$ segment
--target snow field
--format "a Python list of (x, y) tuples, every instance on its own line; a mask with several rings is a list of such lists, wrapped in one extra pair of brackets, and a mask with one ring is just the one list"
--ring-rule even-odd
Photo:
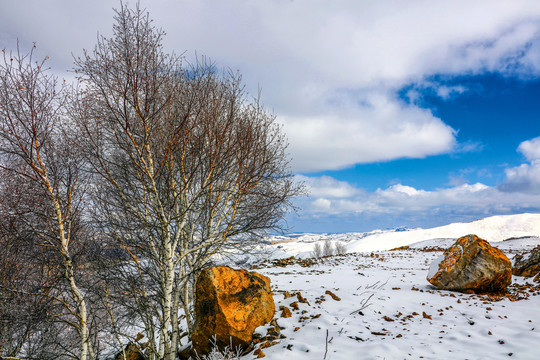
[[(269, 262), (257, 271), (271, 278), (279, 324), (285, 337), (277, 344), (262, 350), (268, 359), (421, 359), (538, 359), (540, 352), (535, 345), (540, 343), (540, 295), (540, 286), (529, 291), (531, 295), (527, 300), (511, 301), (507, 298), (500, 301), (489, 301), (485, 295), (473, 295), (437, 290), (427, 282), (426, 277), (430, 263), (443, 253), (439, 251), (429, 252), (410, 250), (350, 254), (320, 259), (317, 264), (305, 268), (299, 264), (273, 268)], [(539, 239), (506, 242), (505, 247), (516, 252), (540, 243)], [(296, 296), (285, 299), (284, 291), (294, 294), (299, 291), (309, 304), (299, 303)], [(279, 306), (287, 306), (294, 315), (290, 318), (280, 318)], [(515, 285), (533, 281), (514, 276)], [(338, 302), (324, 292), (329, 290), (342, 299)], [(443, 246), (444, 240), (429, 243)], [(293, 302), (298, 304), (298, 311), (290, 307)], [(254, 358), (253, 354), (247, 354), (244, 359)], [(367, 305), (360, 313), (357, 311)]]

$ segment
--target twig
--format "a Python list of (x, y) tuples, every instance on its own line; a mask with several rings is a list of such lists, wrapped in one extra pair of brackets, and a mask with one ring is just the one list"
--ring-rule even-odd
[(328, 336), (329, 332), (327, 328), (326, 333), (326, 345), (325, 352), (323, 360), (325, 360), (327, 355), (328, 349)]
[(359, 314), (364, 315), (362, 314), (362, 310), (363, 310), (371, 305), (371, 303), (369, 303), (369, 301), (374, 295), (374, 293), (372, 293), (367, 299), (363, 299), (361, 302), (361, 307), (357, 310), (354, 311), (349, 314), (352, 315)]

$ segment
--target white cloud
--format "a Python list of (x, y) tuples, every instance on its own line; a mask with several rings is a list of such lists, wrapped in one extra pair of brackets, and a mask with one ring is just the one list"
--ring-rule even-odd
[[(219, 2), (209, 0), (189, 1), (141, 1), (141, 6), (147, 8), (158, 25), (167, 31), (166, 48), (208, 55), (220, 65), (240, 70), (249, 89), (254, 95), (260, 84), (264, 103), (276, 112), (286, 127), (294, 160), (294, 170), (305, 171), (342, 168), (357, 163), (388, 160), (404, 157), (421, 157), (452, 151), (455, 147), (455, 133), (438, 118), (425, 109), (400, 103), (395, 92), (407, 84), (421, 82), (435, 74), (453, 75), (474, 74), (487, 71), (527, 76), (540, 74), (540, 2), (536, 0), (465, 0), (443, 1), (413, 0), (364, 1), (352, 0), (329, 2), (324, 0), (264, 1), (235, 0)], [(80, 54), (83, 47), (91, 48), (97, 33), (111, 34), (113, 7), (120, 4), (104, 0), (77, 2), (28, 0), (23, 3), (1, 0), (0, 39), (3, 45), (14, 48), (16, 36), (25, 43), (36, 41), (62, 70), (71, 68), (71, 53)], [(458, 95), (464, 88), (440, 86), (436, 91), (443, 98)]]
[(415, 106), (403, 104), (386, 96), (373, 93), (365, 98), (362, 106), (352, 110), (346, 105), (337, 105), (333, 114), (298, 117), (279, 116), (279, 120), (284, 123), (284, 127), (290, 141), (290, 149), (293, 155), (293, 169), (304, 172), (344, 168), (355, 164), (390, 160), (402, 157), (419, 158), (451, 151), (455, 146), (455, 131), (433, 115), (430, 111)]
[(346, 198), (354, 196), (359, 192), (359, 190), (345, 181), (339, 181), (329, 176), (313, 177), (308, 177), (300, 175), (296, 175), (295, 177), (297, 181), (304, 184), (311, 196), (315, 197), (338, 198)]
[(537, 137), (530, 140), (524, 141), (519, 145), (517, 150), (523, 154), (529, 162), (520, 165), (516, 167), (509, 168), (505, 170), (506, 177), (503, 183), (499, 187), (502, 191), (515, 193), (540, 194), (540, 137)]
[[(397, 218), (405, 216), (420, 216), (431, 217), (435, 214), (447, 216), (466, 213), (478, 215), (483, 214), (491, 215), (501, 213), (508, 213), (540, 209), (540, 191), (530, 194), (503, 191), (496, 187), (491, 187), (481, 183), (471, 184), (463, 184), (451, 187), (433, 190), (424, 190), (401, 184), (396, 184), (384, 189), (379, 189), (370, 193), (366, 192), (361, 189), (356, 189), (354, 196), (337, 198), (321, 196), (322, 192), (315, 186), (321, 181), (317, 178), (311, 178), (311, 191), (319, 195), (302, 200), (302, 211), (305, 216), (337, 215), (344, 216), (393, 216)], [(335, 180), (341, 189), (344, 184)], [(324, 192), (331, 193), (326, 187)], [(326, 183), (330, 183), (329, 179), (325, 179)]]
[(442, 98), (444, 99), (448, 99), (452, 96), (457, 94), (461, 94), (465, 92), (466, 88), (462, 86), (458, 85), (459, 86), (448, 86), (442, 85), (437, 88), (437, 95)]
[[(475, 217), (532, 211), (536, 212), (540, 211), (540, 137), (522, 142), (517, 149), (524, 154), (529, 162), (505, 170), (506, 178), (497, 186), (488, 186), (482, 183), (468, 184), (464, 178), (451, 179), (449, 187), (431, 190), (419, 189), (400, 183), (371, 192), (367, 192), (344, 181), (339, 181), (329, 176), (317, 177), (297, 176), (298, 180), (305, 182), (311, 197), (300, 200), (304, 217), (330, 218), (336, 216), (347, 218), (367, 217), (373, 219), (390, 216), (397, 221), (417, 223), (423, 218), (437, 216), (446, 219), (463, 220), (463, 216), (471, 216)], [(473, 169), (464, 169), (461, 175), (471, 172)]]
[(522, 153), (529, 161), (540, 159), (540, 137), (538, 137), (522, 142), (518, 147), (518, 151)]
[(500, 186), (502, 190), (509, 192), (531, 193), (536, 194), (540, 194), (540, 160), (535, 160), (528, 164), (522, 164), (519, 166), (508, 169), (506, 169), (506, 181)]
[[(298, 1), (250, 2), (238, 1), (215, 6), (203, 1), (189, 6), (212, 15), (206, 18), (186, 17), (192, 12), (189, 8), (179, 15), (173, 11), (175, 22), (186, 24), (193, 31), (174, 34), (175, 42), (201, 51), (232, 67), (241, 69), (252, 90), (258, 85), (262, 85), (264, 102), (274, 109), (283, 123), (291, 144), (294, 170), (303, 172), (344, 168), (354, 164), (389, 160), (406, 157), (417, 158), (450, 152), (456, 148), (456, 133), (430, 112), (417, 106), (402, 104), (396, 97), (396, 91), (403, 86), (437, 74), (457, 75), (487, 72), (520, 72), (522, 68), (538, 73), (540, 66), (535, 50), (539, 47), (540, 3), (536, 1), (463, 1), (435, 2), (422, 0), (414, 1), (344, 1), (336, 2), (297, 0)], [(465, 88), (440, 86), (436, 91), (440, 97), (447, 98), (462, 93)]]

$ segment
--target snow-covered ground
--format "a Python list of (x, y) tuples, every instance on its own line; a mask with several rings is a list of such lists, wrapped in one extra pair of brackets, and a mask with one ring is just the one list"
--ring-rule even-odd
[[(289, 318), (280, 318), (281, 310), (275, 313), (284, 338), (262, 351), (270, 359), (462, 359), (540, 359), (540, 353), (540, 311), (540, 284), (520, 277), (514, 277), (508, 294), (499, 296), (467, 294), (438, 290), (427, 282), (426, 277), (430, 263), (441, 255), (441, 251), (432, 251), (434, 247), (445, 248), (458, 237), (472, 233), (492, 242), (512, 259), (514, 255), (540, 244), (540, 215), (525, 214), (510, 216), (499, 216), (465, 224), (455, 224), (428, 230), (390, 231), (365, 234), (307, 235), (290, 238), (275, 238), (273, 259), (296, 256), (296, 260), (282, 261), (269, 261), (257, 267), (257, 271), (270, 277), (277, 309), (281, 306), (289, 307), (293, 315)], [(320, 259), (315, 262), (306, 259), (316, 242), (326, 239), (346, 242), (348, 254)], [(409, 249), (393, 251), (387, 250), (409, 244)], [(307, 303), (299, 302), (296, 292), (300, 292)], [(241, 359), (254, 359), (254, 354), (250, 353)], [(326, 290), (341, 298), (336, 301)], [(295, 311), (293, 302), (299, 307)], [(265, 329), (259, 329), (263, 336)]]

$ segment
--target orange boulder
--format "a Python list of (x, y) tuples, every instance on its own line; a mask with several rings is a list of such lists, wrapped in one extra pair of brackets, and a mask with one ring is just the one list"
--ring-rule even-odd
[(510, 261), (503, 252), (492, 246), (486, 241), (477, 237), (476, 235), (468, 235), (458, 239), (453, 245), (444, 252), (443, 256), (437, 259), (431, 264), (427, 278), (430, 283), (441, 289), (462, 291), (473, 290), (482, 292), (487, 291), (498, 291), (503, 290), (511, 284), (512, 266)]
[(253, 333), (256, 328), (269, 322), (274, 315), (275, 307), (271, 291), (269, 278), (254, 272), (249, 272), (245, 270), (236, 270), (226, 266), (217, 266), (203, 270), (196, 282), (194, 311), (195, 315), (194, 331), (191, 337), (193, 344), (193, 349), (200, 355), (206, 355), (211, 351), (214, 337), (216, 346), (222, 349), (228, 346), (247, 348), (252, 342)]

